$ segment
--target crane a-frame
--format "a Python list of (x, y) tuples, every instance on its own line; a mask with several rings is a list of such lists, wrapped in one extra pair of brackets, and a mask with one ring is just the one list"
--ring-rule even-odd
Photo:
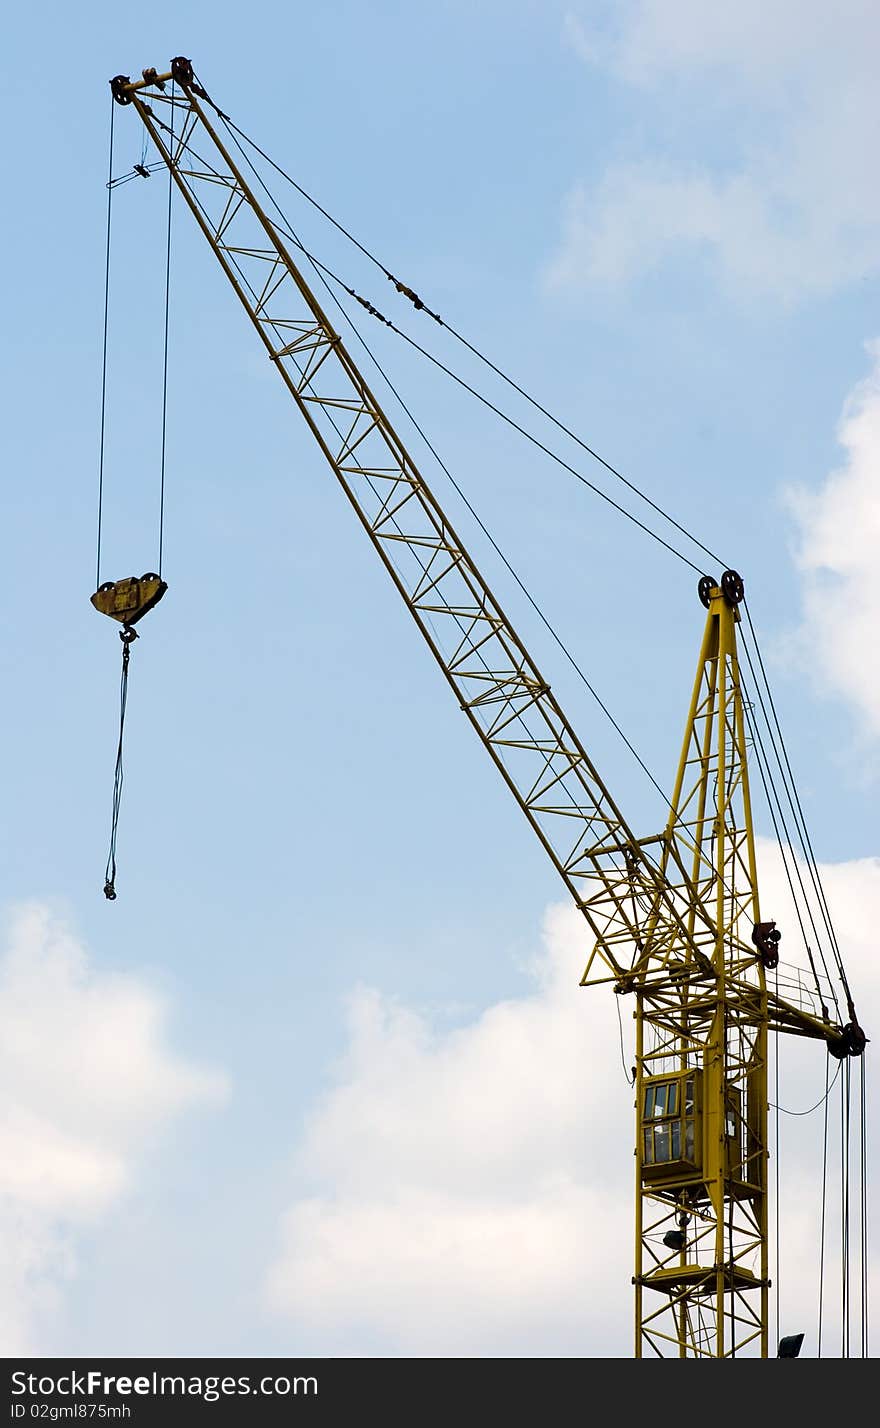
[(594, 939), (581, 985), (605, 984), (634, 1007), (636, 1128), (635, 1355), (707, 1357), (768, 1356), (768, 1036), (781, 1031), (824, 1042), (836, 1058), (862, 1054), (866, 1040), (848, 998), (848, 1021), (833, 1018), (820, 991), (790, 990), (778, 967), (778, 934), (759, 906), (736, 632), (744, 585), (734, 570), (699, 582), (706, 623), (666, 828), (652, 837), (637, 838), (515, 630), (456, 533), (295, 262), (283, 223), (272, 220), (258, 196), (259, 178), (187, 59), (178, 56), (164, 73), (148, 68), (137, 81), (120, 74), (110, 81), (114, 100), (133, 107), (242, 304), (281, 379), (313, 434), (461, 706), (575, 901)]

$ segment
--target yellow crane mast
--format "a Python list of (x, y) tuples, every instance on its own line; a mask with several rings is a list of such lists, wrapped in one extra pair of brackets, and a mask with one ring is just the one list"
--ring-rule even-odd
[(580, 984), (604, 984), (632, 1004), (636, 1030), (635, 1095), (635, 1356), (715, 1357), (768, 1356), (768, 1035), (774, 1031), (814, 1038), (839, 1058), (862, 1053), (866, 1041), (849, 999), (847, 1023), (832, 1018), (821, 992), (788, 985), (778, 963), (778, 933), (759, 908), (746, 750), (747, 742), (736, 635), (744, 584), (735, 570), (699, 582), (706, 622), (667, 824), (655, 836), (636, 837), (551, 691), (303, 276), (283, 230), (262, 207), (247, 157), (185, 57), (177, 57), (164, 73), (146, 69), (139, 80), (120, 74), (110, 82), (115, 101), (133, 107), (249, 317), (273, 365), (320, 447), (466, 715), (591, 929), (593, 945)]

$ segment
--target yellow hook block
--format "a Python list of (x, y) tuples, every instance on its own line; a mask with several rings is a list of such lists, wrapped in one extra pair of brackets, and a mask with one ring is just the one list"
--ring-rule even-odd
[(97, 610), (127, 626), (132, 626), (157, 604), (167, 589), (167, 584), (156, 573), (148, 572), (139, 577), (127, 577), (117, 581), (104, 582), (90, 598), (93, 605)]

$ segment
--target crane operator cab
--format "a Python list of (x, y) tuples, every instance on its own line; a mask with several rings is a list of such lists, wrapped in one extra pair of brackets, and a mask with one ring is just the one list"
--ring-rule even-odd
[[(686, 1187), (692, 1200), (709, 1198), (702, 1181), (709, 1163), (705, 1145), (706, 1127), (703, 1114), (703, 1069), (691, 1067), (677, 1072), (643, 1079), (639, 1112), (639, 1149), (642, 1182), (663, 1191)], [(722, 1170), (730, 1192), (738, 1198), (747, 1198), (760, 1188), (761, 1174), (760, 1139), (751, 1123), (748, 1105), (744, 1116), (742, 1089), (729, 1081), (725, 1089), (722, 1140)]]
[(643, 1179), (646, 1183), (663, 1182), (678, 1183), (682, 1180), (696, 1180), (702, 1167), (702, 1074), (696, 1067), (677, 1074), (646, 1079), (643, 1083), (640, 1117), (640, 1145)]

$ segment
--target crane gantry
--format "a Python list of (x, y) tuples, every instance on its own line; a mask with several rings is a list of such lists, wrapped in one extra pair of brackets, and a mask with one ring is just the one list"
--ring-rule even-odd
[(634, 1081), (636, 1114), (635, 1355), (695, 1357), (768, 1356), (768, 1037), (786, 1032), (821, 1042), (839, 1059), (862, 1054), (866, 1041), (848, 997), (848, 1021), (832, 1016), (821, 988), (788, 983), (779, 967), (778, 930), (760, 911), (747, 760), (747, 727), (736, 647), (744, 582), (733, 569), (699, 581), (705, 627), (666, 827), (650, 837), (636, 837), (544, 678), (367, 383), (292, 256), (289, 236), (262, 204), (249, 163), (187, 59), (177, 56), (163, 74), (148, 68), (138, 80), (119, 74), (110, 82), (114, 101), (134, 109), (245, 310), (277, 372), (319, 446), (465, 714), (565, 884), (594, 941), (580, 985), (604, 984), (632, 1004), (636, 1030)]

